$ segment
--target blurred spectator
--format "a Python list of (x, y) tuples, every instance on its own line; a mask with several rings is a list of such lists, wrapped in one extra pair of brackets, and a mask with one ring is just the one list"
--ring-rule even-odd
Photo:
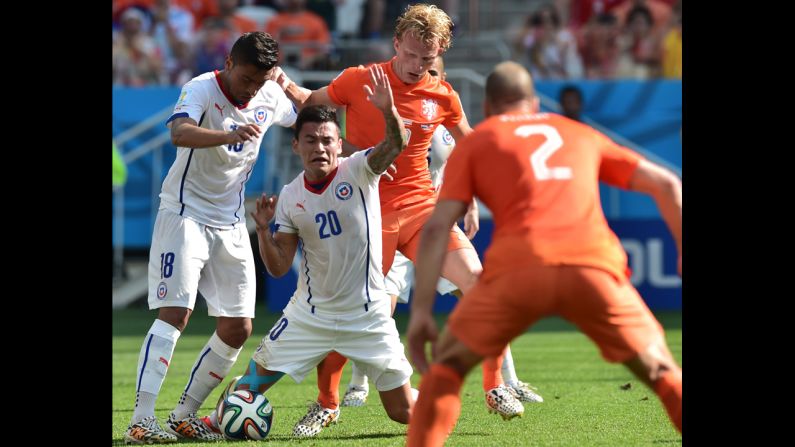
[(361, 28), (365, 10), (365, 6), (366, 0), (334, 0), (336, 17), (336, 26), (334, 30), (335, 35), (340, 38), (353, 38), (357, 37)]
[(281, 9), (281, 5), (274, 0), (243, 0), (241, 6), (237, 9), (237, 13), (254, 21), (256, 25), (256, 30), (264, 30), (267, 22), (272, 17)]
[(235, 40), (245, 33), (250, 32), (257, 31), (257, 25), (255, 21), (243, 15), (238, 13), (238, 0), (217, 0), (218, 13), (217, 17), (212, 18), (226, 22), (226, 28), (233, 30)]
[(583, 74), (582, 62), (578, 53), (576, 41), (574, 37), (568, 30), (561, 28), (559, 16), (554, 5), (546, 4), (528, 17), (523, 31), (520, 35), (517, 45), (522, 56), (522, 61), (527, 67), (534, 79), (557, 79), (580, 78)]
[(222, 69), (224, 66), (226, 58), (230, 52), (234, 42), (239, 36), (234, 24), (219, 17), (209, 17), (204, 23), (198, 34), (195, 50), (194, 75)]
[(556, 0), (555, 4), (558, 10), (561, 14), (562, 23), (576, 32), (589, 23), (592, 17), (605, 13), (616, 6), (627, 0)]
[(626, 22), (619, 40), (620, 56), (616, 75), (620, 78), (648, 79), (658, 77), (660, 72), (660, 39), (653, 29), (653, 20), (650, 10), (644, 6), (636, 6), (628, 13)]
[(639, 7), (646, 8), (651, 14), (653, 31), (658, 34), (662, 34), (669, 24), (671, 19), (672, 9), (668, 2), (661, 0), (626, 0), (610, 10), (617, 18), (622, 25), (626, 26), (629, 21), (629, 17), (630, 11)]
[(570, 119), (577, 121), (582, 121), (581, 116), (583, 105), (583, 96), (581, 91), (576, 85), (568, 84), (561, 89), (559, 96), (559, 102), (561, 106), (561, 114)]
[(587, 78), (608, 79), (615, 77), (618, 62), (619, 52), (618, 40), (620, 33), (620, 27), (615, 16), (609, 13), (603, 13), (591, 17), (584, 29), (582, 39), (582, 55)]
[(662, 45), (662, 76), (666, 78), (682, 78), (682, 72), (682, 6), (680, 0), (674, 7), (672, 12), (672, 27), (664, 37)]
[[(172, 5), (178, 6), (192, 14), (194, 18), (194, 30), (198, 28), (207, 17), (218, 15), (217, 0), (173, 0)], [(150, 10), (157, 0), (113, 0), (113, 17), (115, 22), (124, 10), (131, 6), (136, 6), (145, 10)]]
[(136, 8), (127, 8), (120, 18), (121, 27), (114, 35), (112, 51), (113, 85), (139, 86), (164, 83), (165, 74), (163, 70), (162, 57), (155, 42), (144, 30), (145, 14)]
[(281, 63), (303, 69), (328, 69), (329, 63), (329, 54), (331, 38), (325, 22), (317, 15), (305, 9), (306, 0), (285, 0), (285, 10), (275, 16), (267, 23), (265, 31), (272, 35), (279, 44), (280, 50)]
[(194, 17), (190, 12), (181, 7), (175, 5), (175, 0), (155, 0), (150, 9), (152, 24), (149, 31), (163, 57), (164, 68), (168, 83), (180, 85), (190, 80), (192, 76), (192, 57), (190, 45), (193, 39), (194, 27)]
[(336, 22), (337, 18), (335, 0), (305, 0), (305, 9), (318, 15), (325, 23), (328, 30), (335, 30), (337, 26)]
[(400, 1), (395, 1), (388, 3), (391, 5), (405, 5), (392, 20), (387, 20), (388, 16), (387, 2), (384, 0), (366, 0), (364, 19), (361, 24), (362, 34), (364, 38), (371, 39), (376, 39), (380, 38), (384, 28), (385, 20), (391, 25), (395, 22), (396, 18), (401, 14), (407, 3)]

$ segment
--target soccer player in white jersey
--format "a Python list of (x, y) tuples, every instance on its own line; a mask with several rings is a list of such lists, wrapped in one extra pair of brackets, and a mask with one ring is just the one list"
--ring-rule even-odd
[[(391, 299), (393, 314), (397, 303), (408, 303), (414, 276), (413, 262), (397, 251), (392, 265), (385, 279), (386, 290)], [(434, 132), (428, 152), (428, 165), (434, 189), (438, 192), (443, 181), (445, 163), (455, 146), (455, 141), (451, 134), (443, 125), (439, 125)], [(511, 388), (518, 399), (525, 402), (543, 402), (543, 398), (526, 383), (519, 380), (516, 373), (510, 348), (504, 357), (501, 370), (506, 386)], [(342, 400), (341, 406), (359, 407), (365, 404), (369, 391), (368, 377), (354, 362), (350, 382)], [(479, 229), (477, 205), (474, 201), (472, 205), (474, 213), (468, 212), (466, 216), (465, 229), (467, 236), (471, 239)], [(451, 293), (460, 298), (462, 294), (455, 285), (444, 277), (440, 277), (437, 286), (437, 292), (442, 295)], [(437, 56), (428, 72), (432, 76), (439, 77), (442, 81), (446, 80), (443, 57)]]
[[(251, 335), (256, 286), (254, 262), (244, 215), (244, 186), (256, 161), (263, 136), (271, 125), (291, 126), (296, 120), (295, 108), (271, 77), (278, 58), (278, 45), (267, 33), (254, 32), (245, 34), (235, 42), (222, 71), (202, 74), (184, 85), (172, 116), (168, 120), (173, 144), (177, 147), (177, 156), (163, 183), (160, 206), (154, 227), (149, 264), (149, 307), (159, 312), (142, 345), (136, 372), (136, 403), (130, 426), (125, 434), (125, 442), (131, 444), (176, 442), (178, 437), (207, 441), (223, 439), (211, 430), (195, 415), (201, 404), (231, 369), (245, 341)], [(209, 315), (216, 317), (216, 330), (199, 353), (182, 395), (164, 427), (160, 427), (154, 413), (156, 399), (166, 374), (175, 345), (194, 308), (198, 290), (207, 302)]]
[[(409, 381), (412, 371), (391, 314), (390, 301), (384, 288), (379, 187), (380, 176), (405, 147), (407, 140), (401, 119), (394, 105), (388, 79), (381, 66), (373, 65), (370, 69), (372, 86), (363, 86), (370, 102), (381, 111), (386, 122), (386, 139), (369, 150), (356, 152), (348, 158), (340, 159), (342, 141), (334, 109), (325, 105), (305, 107), (297, 117), (293, 149), (302, 159), (304, 171), (282, 190), (279, 198), (264, 196), (257, 201), (256, 219), (260, 254), (270, 274), (279, 278), (290, 269), (300, 241), (303, 257), (297, 289), (283, 312), (283, 316), (263, 339), (243, 377), (236, 382), (235, 389), (251, 389), (264, 393), (286, 373), (299, 383), (333, 350), (359, 365), (373, 380), (389, 417), (396, 422), (407, 424), (414, 400)], [(320, 402), (314, 402), (304, 417), (294, 426), (293, 435), (300, 437), (314, 436), (338, 418), (339, 409), (326, 407)], [(276, 232), (269, 231), (268, 223), (275, 215)], [(207, 420), (209, 424), (217, 425), (216, 415), (212, 414)]]

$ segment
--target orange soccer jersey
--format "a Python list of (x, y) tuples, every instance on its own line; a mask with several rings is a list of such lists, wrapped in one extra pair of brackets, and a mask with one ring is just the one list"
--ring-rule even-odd
[(530, 265), (574, 265), (596, 267), (622, 279), (627, 273), (627, 257), (617, 237), (608, 226), (600, 204), (598, 184), (599, 180), (625, 189), (641, 158), (639, 154), (618, 145), (594, 129), (556, 114), (533, 114), (515, 113), (493, 116), (476, 127), (475, 132), (459, 143), (448, 161), (448, 171), (457, 175), (446, 176), (439, 198), (458, 200), (469, 203), (475, 195), (492, 211), (495, 226), (492, 244), (485, 257), (484, 272), (495, 273)]
[[(434, 131), (440, 123), (449, 128), (456, 125), (462, 120), (463, 111), (457, 94), (448, 83), (426, 73), (419, 82), (412, 84), (403, 83), (391, 69), (392, 60), (380, 63), (389, 79), (396, 107), (409, 133), (408, 146), (395, 161), (397, 172), (393, 181), (380, 181), (380, 192), (383, 214), (414, 203), (434, 198), (434, 190), (428, 169), (427, 153)], [(346, 139), (362, 150), (380, 143), (385, 137), (385, 122), (381, 112), (368, 101), (362, 86), (371, 84), (369, 69), (362, 66), (347, 68), (328, 85), (328, 95), (338, 106), (346, 106)]]

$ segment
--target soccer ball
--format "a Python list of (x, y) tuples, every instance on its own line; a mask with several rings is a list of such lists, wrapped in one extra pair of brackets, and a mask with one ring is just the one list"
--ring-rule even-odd
[(231, 393), (219, 406), (217, 410), (218, 420), (221, 431), (226, 438), (241, 440), (262, 440), (267, 436), (271, 428), (273, 413), (272, 405), (263, 394), (248, 390), (238, 390)]

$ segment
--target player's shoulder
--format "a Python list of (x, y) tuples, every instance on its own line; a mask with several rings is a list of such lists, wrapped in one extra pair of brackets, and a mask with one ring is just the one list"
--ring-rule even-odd
[(185, 87), (192, 87), (207, 88), (212, 85), (212, 83), (216, 82), (216, 76), (215, 72), (207, 72), (197, 76), (193, 78), (185, 84)]
[(274, 100), (278, 101), (281, 100), (288, 100), (287, 96), (281, 88), (276, 82), (271, 80), (267, 80), (261, 89), (259, 90), (258, 95), (260, 99), (265, 101)]
[(335, 81), (342, 78), (343, 79), (353, 77), (359, 78), (369, 74), (369, 65), (373, 64), (366, 65), (368, 66), (362, 65), (353, 66), (343, 69), (334, 79)]
[(283, 186), (281, 191), (281, 195), (295, 195), (299, 191), (302, 186), (303, 188), (303, 183), (304, 171), (301, 171), (291, 182)]

